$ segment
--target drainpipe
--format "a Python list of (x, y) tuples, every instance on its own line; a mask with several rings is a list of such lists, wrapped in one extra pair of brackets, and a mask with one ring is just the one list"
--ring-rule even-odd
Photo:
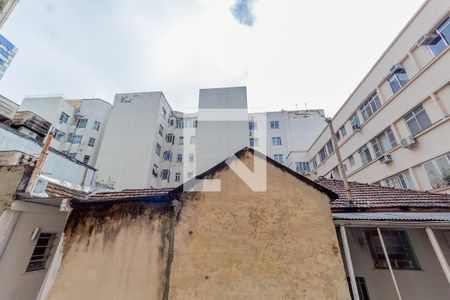
[(33, 169), (32, 173), (25, 190), (25, 193), (31, 194), (33, 190), (39, 176), (40, 175), (49, 150), (50, 144), (54, 136), (54, 134), (51, 130), (48, 134), (40, 154), (38, 159)]
[(399, 300), (402, 300), (402, 296), (401, 296), (397, 281), (392, 268), (388, 254), (381, 232), (380, 228), (377, 228), (378, 235), (380, 240), (384, 255), (391, 275), (396, 292)]
[(351, 257), (345, 226), (341, 225), (340, 228), (341, 235), (341, 239), (343, 244), (344, 251), (346, 262), (347, 269), (352, 289), (352, 293), (353, 297), (354, 300), (360, 300), (358, 289), (354, 272), (354, 270)]
[(349, 204), (353, 204), (352, 195), (351, 191), (343, 166), (343, 164), (335, 132), (333, 127), (331, 118), (325, 118), (325, 120), (330, 131), (332, 143), (334, 147), (336, 156), (338, 163), (338, 169), (341, 177), (343, 181)]

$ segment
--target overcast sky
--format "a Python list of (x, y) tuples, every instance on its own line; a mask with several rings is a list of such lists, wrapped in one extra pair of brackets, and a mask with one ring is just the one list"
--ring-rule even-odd
[(333, 115), (393, 39), (420, 6), (423, 0), (258, 0), (252, 1), (238, 0), (21, 0), (1, 31), (19, 50), (9, 69), (0, 81), (0, 93), (19, 104), (25, 95), (42, 94), (64, 94), (66, 98), (81, 98), (98, 97), (112, 103), (115, 93), (153, 91), (162, 90), (175, 110), (191, 110), (197, 107), (199, 88), (247, 85), (249, 109), (257, 111), (305, 108), (325, 108), (327, 115)]

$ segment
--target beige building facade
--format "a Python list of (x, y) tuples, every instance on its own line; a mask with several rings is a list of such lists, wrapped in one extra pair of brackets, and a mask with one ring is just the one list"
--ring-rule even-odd
[[(395, 39), (332, 119), (347, 176), (350, 181), (373, 183), (399, 188), (436, 191), (446, 193), (450, 192), (450, 113), (450, 46), (450, 21), (449, 17), (450, 5), (448, 1), (426, 1)], [(308, 150), (299, 152), (292, 151), (289, 155), (289, 161), (308, 162), (311, 176), (340, 177), (337, 166), (337, 161), (329, 130), (325, 128)]]

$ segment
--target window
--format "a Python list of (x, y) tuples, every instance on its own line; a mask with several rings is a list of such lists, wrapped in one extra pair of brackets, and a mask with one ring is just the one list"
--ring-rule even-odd
[(296, 169), (296, 171), (299, 173), (305, 174), (310, 171), (309, 167), (309, 163), (307, 162), (297, 162), (295, 163)]
[(349, 156), (348, 159), (351, 167), (353, 167), (355, 164), (355, 160), (353, 154)]
[(406, 71), (402, 68), (397, 70), (396, 70), (394, 74), (393, 74), (388, 78), (388, 82), (394, 94), (398, 92), (409, 80), (408, 75), (407, 77)]
[(184, 127), (189, 128), (196, 128), (198, 123), (198, 121), (193, 119), (186, 119), (184, 122)]
[(381, 107), (381, 103), (376, 92), (361, 106), (361, 110), (363, 115), (364, 120), (366, 121)]
[(283, 163), (283, 154), (274, 154), (274, 160), (280, 163)]
[(326, 145), (327, 149), (328, 155), (330, 155), (334, 152), (334, 148), (331, 140), (329, 140)]
[(423, 164), (423, 166), (427, 174), (429, 181), (433, 188), (438, 188), (450, 185), (450, 154), (445, 155), (441, 156)]
[(66, 140), (67, 142), (71, 142), (71, 141), (73, 134), (74, 133), (68, 133), (67, 136)]
[(347, 164), (345, 163), (343, 163), (343, 168), (344, 172), (347, 172), (348, 170)]
[(87, 123), (88, 121), (88, 119), (84, 118), (80, 119), (77, 122), (77, 123), (76, 127), (79, 128), (86, 128)]
[(82, 135), (73, 135), (71, 138), (71, 143), (76, 144), (80, 144), (82, 139)]
[(176, 128), (184, 128), (184, 120), (182, 119), (176, 119)]
[(177, 172), (175, 175), (175, 182), (180, 182), (181, 180), (181, 173)]
[(37, 241), (27, 267), (26, 272), (41, 270), (46, 268), (46, 264), (51, 254), (51, 252), (54, 242), (56, 234), (54, 233), (40, 233), (39, 237)]
[(345, 137), (345, 136), (347, 133), (345, 126), (345, 125), (341, 127), (336, 134), (336, 135), (338, 142), (341, 138)]
[(161, 113), (162, 116), (165, 120), (167, 112), (165, 108), (164, 107), (160, 107), (162, 108)]
[(256, 130), (257, 128), (257, 123), (253, 121), (250, 121), (248, 122), (249, 130)]
[(161, 172), (161, 177), (163, 180), (167, 180), (169, 183), (170, 179), (170, 171), (167, 169), (163, 169)]
[(404, 117), (407, 124), (412, 135), (414, 136), (416, 135), (430, 126), (431, 126), (431, 122), (426, 112), (423, 108), (422, 106), (419, 106), (410, 113)]
[(333, 144), (332, 144), (331, 140), (327, 142), (324, 147), (321, 148), (318, 154), (321, 162), (325, 160), (334, 150)]
[(191, 136), (190, 139), (190, 145), (195, 145), (196, 143), (196, 136)]
[(393, 148), (397, 146), (397, 143), (394, 135), (390, 127), (383, 131), (383, 132), (373, 139), (371, 141), (372, 146), (374, 150), (376, 158), (377, 157), (379, 157)]
[(167, 134), (165, 140), (166, 138), (166, 142), (169, 143), (174, 144), (175, 136), (172, 134)]
[(77, 153), (75, 152), (73, 153), (69, 153), (68, 156), (74, 159), (76, 158)]
[(88, 164), (90, 159), (90, 156), (89, 155), (85, 155), (83, 159), (83, 163)]
[(55, 129), (54, 132), (54, 139), (58, 141), (60, 141), (63, 137), (65, 134), (61, 131), (57, 129)]
[(187, 174), (187, 178), (192, 178), (193, 176), (193, 172), (188, 172)]
[(309, 164), (310, 166), (310, 170), (316, 170), (317, 168), (317, 162), (315, 156), (314, 158), (310, 160)]
[(67, 124), (69, 117), (69, 115), (64, 112), (62, 112), (59, 119), (59, 123), (62, 124)]
[(175, 162), (179, 163), (182, 163), (183, 161), (183, 154), (177, 154), (177, 161)]
[(95, 143), (95, 140), (97, 139), (90, 137), (89, 139), (88, 146), (93, 147)]
[(195, 159), (194, 154), (195, 153), (190, 153), (189, 156), (189, 162), (192, 162), (190, 163), (194, 162), (194, 157)]
[(273, 129), (279, 129), (279, 121), (270, 121), (270, 128)]
[[(383, 230), (382, 235), (388, 257), (393, 269), (403, 269), (416, 270), (420, 269), (419, 265), (415, 256), (406, 231), (394, 230)], [(375, 268), (379, 268), (384, 269), (388, 268), (387, 263), (377, 230), (368, 230), (365, 232)]]
[(351, 124), (353, 132), (354, 131), (360, 129), (361, 126), (359, 118), (357, 113), (355, 112), (351, 117), (349, 120)]
[[(364, 277), (355, 277), (359, 298), (361, 300), (369, 300), (368, 292)], [(351, 284), (350, 279), (351, 278), (347, 277), (347, 280), (350, 291), (350, 294), (353, 300), (352, 288)]]
[(168, 161), (172, 161), (172, 152), (170, 151), (164, 151), (163, 156), (163, 160)]
[(156, 144), (155, 153), (156, 155), (160, 156), (161, 148), (160, 144), (158, 143)]
[(100, 125), (101, 123), (97, 121), (94, 121), (93, 130), (99, 131)]
[(164, 129), (162, 125), (159, 126), (159, 131), (158, 132), (161, 137), (163, 137), (163, 133)]
[(434, 32), (437, 36), (431, 43), (428, 47), (433, 55), (436, 56), (444, 50), (450, 43), (450, 18), (447, 18)]
[(368, 147), (367, 146), (366, 144), (359, 149), (359, 154), (360, 154), (363, 165), (365, 165), (372, 161), (372, 158)]
[(184, 138), (185, 137), (181, 136), (180, 135), (178, 145), (183, 145), (184, 143)]
[(249, 138), (250, 147), (257, 147), (258, 145), (258, 138)]
[(388, 178), (382, 181), (383, 185), (390, 187), (401, 189), (414, 189), (414, 185), (408, 170), (403, 172), (399, 173)]
[(272, 145), (282, 145), (281, 138), (282, 137), (272, 137)]

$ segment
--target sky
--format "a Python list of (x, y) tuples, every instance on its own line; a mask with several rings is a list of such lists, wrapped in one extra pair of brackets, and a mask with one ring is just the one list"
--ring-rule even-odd
[(181, 111), (196, 111), (199, 89), (217, 87), (246, 86), (249, 111), (267, 111), (324, 108), (327, 115), (332, 116), (344, 102), (380, 56), (420, 6), (423, 0), (227, 0), (21, 0), (0, 32), (20, 49), (6, 73), (0, 81), (0, 94), (18, 103), (27, 95), (63, 94), (67, 99), (100, 98), (112, 103), (115, 93), (155, 91), (163, 91), (173, 109)]

